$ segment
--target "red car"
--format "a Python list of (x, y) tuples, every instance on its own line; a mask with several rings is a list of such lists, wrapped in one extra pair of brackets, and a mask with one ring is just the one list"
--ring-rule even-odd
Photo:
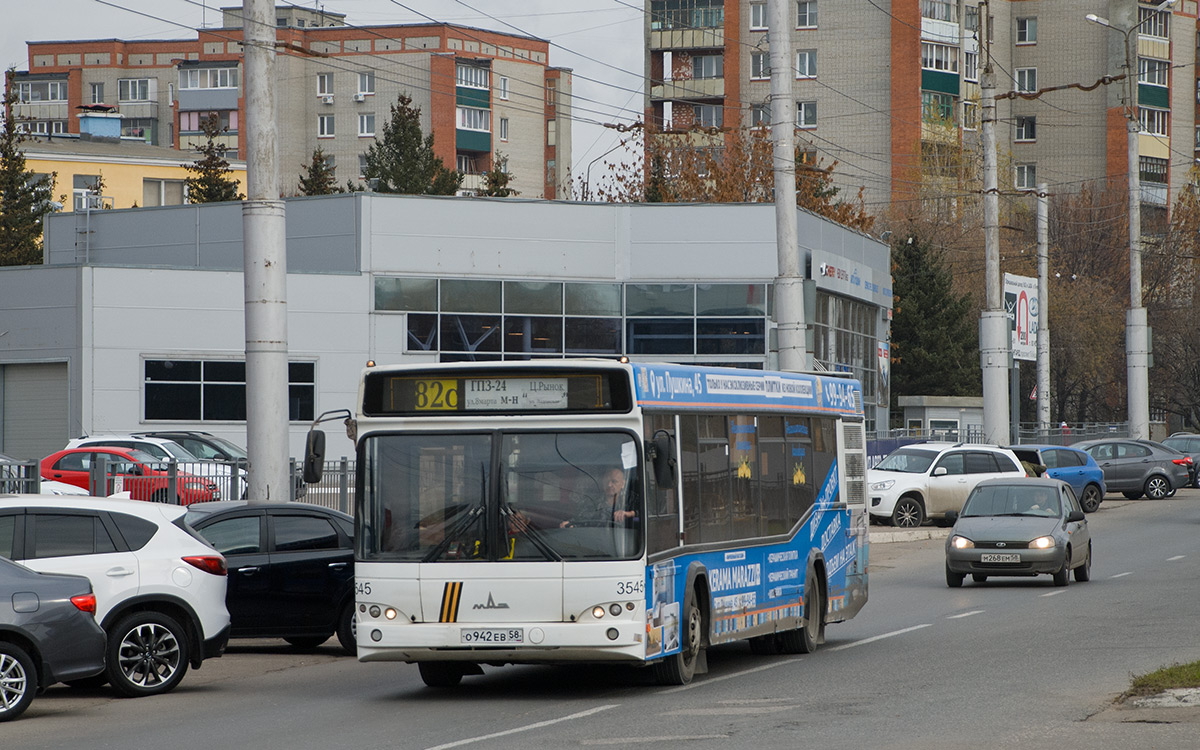
[[(133, 499), (157, 502), (174, 502), (169, 493), (169, 475), (164, 465), (148, 453), (135, 449), (101, 446), (90, 446), (61, 450), (41, 460), (40, 472), (42, 479), (59, 481), (90, 490), (90, 470), (99, 454), (106, 458), (109, 485), (107, 494), (128, 491)], [(182, 505), (221, 499), (218, 486), (210, 480), (182, 472), (176, 472), (177, 497), (173, 500)]]

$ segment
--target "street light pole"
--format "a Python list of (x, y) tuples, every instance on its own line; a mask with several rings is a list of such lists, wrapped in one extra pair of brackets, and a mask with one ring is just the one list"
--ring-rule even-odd
[[(1143, 305), (1142, 289), (1139, 134), (1140, 122), (1137, 97), (1136, 40), (1135, 32), (1154, 17), (1152, 13), (1140, 22), (1135, 21), (1128, 30), (1121, 30), (1102, 17), (1089, 13), (1085, 19), (1123, 35), (1123, 45), (1125, 60), (1126, 89), (1128, 197), (1130, 304), (1126, 320), (1127, 390), (1128, 420), (1131, 437), (1145, 439), (1149, 437), (1149, 399), (1148, 395), (1149, 331), (1147, 311)], [(1178, 0), (1164, 0), (1152, 9), (1155, 14), (1174, 5)]]

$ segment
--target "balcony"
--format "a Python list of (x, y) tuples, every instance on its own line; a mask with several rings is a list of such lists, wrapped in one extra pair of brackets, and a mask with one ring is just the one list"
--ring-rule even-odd
[(652, 51), (669, 50), (716, 49), (724, 47), (725, 41), (723, 28), (679, 28), (673, 29), (651, 31), (649, 44)]
[(725, 94), (724, 78), (706, 78), (704, 79), (690, 79), (665, 81), (651, 87), (651, 100), (698, 100), (723, 98)]

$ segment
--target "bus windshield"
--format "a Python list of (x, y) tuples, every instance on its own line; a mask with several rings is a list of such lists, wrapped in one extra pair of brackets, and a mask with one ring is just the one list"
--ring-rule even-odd
[(359, 548), (360, 559), (423, 562), (448, 561), (536, 561), (633, 559), (641, 556), (643, 512), (639, 451), (632, 434), (621, 432), (571, 432), (507, 432), (452, 434), (378, 434), (365, 437), (362, 444), (364, 467)]

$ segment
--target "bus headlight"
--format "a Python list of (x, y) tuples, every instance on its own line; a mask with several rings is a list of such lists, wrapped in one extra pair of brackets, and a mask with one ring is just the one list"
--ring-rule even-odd
[(388, 607), (384, 612), (384, 617), (389, 620), (395, 619), (397, 615), (397, 611), (393, 608)]
[(603, 607), (598, 605), (593, 608), (592, 613), (593, 617), (597, 619), (603, 618), (605, 611)]
[(614, 616), (618, 616), (621, 612), (621, 605), (617, 603), (610, 604), (609, 610), (610, 614)]

